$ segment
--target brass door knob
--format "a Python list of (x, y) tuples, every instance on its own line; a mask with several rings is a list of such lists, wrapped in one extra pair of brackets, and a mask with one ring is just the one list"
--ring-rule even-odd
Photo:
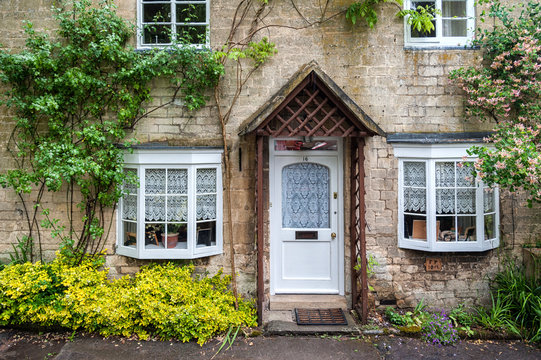
[(331, 234), (331, 238), (334, 240), (336, 237), (336, 233), (334, 232), (332, 233)]

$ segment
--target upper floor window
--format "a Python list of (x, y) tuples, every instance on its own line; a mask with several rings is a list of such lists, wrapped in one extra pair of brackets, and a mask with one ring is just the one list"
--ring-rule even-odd
[(196, 46), (205, 46), (208, 42), (209, 14), (209, 0), (197, 0), (193, 1), (175, 0), (138, 0), (138, 46), (142, 48), (158, 46), (167, 46), (177, 42), (195, 45)]
[(137, 258), (154, 259), (179, 259), (194, 258), (222, 253), (222, 194), (221, 171), (221, 150), (136, 150), (131, 154), (125, 154), (125, 172), (139, 179), (139, 186), (127, 182), (123, 187), (123, 196), (119, 204), (118, 218), (117, 253)]
[(469, 44), (473, 38), (474, 33), (475, 17), (474, 0), (406, 0), (404, 5), (406, 9), (416, 9), (420, 6), (427, 9), (435, 9), (433, 13), (435, 17), (433, 21), (434, 26), (434, 30), (428, 32), (418, 31), (411, 26), (407, 24), (407, 18), (405, 21), (405, 45), (415, 47), (449, 47), (464, 46)]
[(399, 160), (399, 247), (429, 251), (483, 251), (497, 247), (499, 243), (499, 219), (498, 190), (487, 187), (478, 179), (472, 177), (470, 167), (464, 166), (461, 156), (466, 154), (467, 147), (437, 145), (427, 146), (395, 145), (395, 155)]

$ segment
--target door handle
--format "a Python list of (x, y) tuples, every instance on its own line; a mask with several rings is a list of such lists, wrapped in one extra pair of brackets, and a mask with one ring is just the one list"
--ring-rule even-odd
[(337, 233), (333, 232), (331, 234), (331, 238), (333, 241), (336, 237), (336, 234)]

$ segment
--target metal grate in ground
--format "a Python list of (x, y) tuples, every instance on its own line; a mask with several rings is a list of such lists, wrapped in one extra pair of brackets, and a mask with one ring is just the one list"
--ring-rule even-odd
[(342, 309), (338, 308), (328, 309), (301, 309), (295, 308), (296, 321), (298, 325), (346, 325), (348, 324)]

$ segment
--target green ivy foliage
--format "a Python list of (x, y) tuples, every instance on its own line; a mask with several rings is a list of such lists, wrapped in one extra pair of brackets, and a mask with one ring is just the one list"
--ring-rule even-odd
[(153, 336), (163, 339), (177, 339), (184, 342), (194, 340), (201, 344), (232, 327), (256, 325), (255, 309), (252, 302), (237, 298), (238, 310), (235, 309), (235, 298), (229, 288), (231, 276), (223, 276), (221, 272), (211, 277), (195, 277), (193, 265), (179, 267), (172, 264), (146, 266), (133, 277), (127, 276), (117, 280), (107, 280), (108, 271), (102, 269), (103, 257), (84, 257), (80, 265), (74, 265), (69, 257), (57, 253), (57, 258), (50, 263), (28, 263), (8, 265), (0, 273), (0, 325), (30, 325), (48, 328), (64, 327), (68, 329), (95, 332), (105, 336), (119, 335), (124, 336), (136, 335), (143, 339)]
[(206, 91), (215, 86), (225, 70), (210, 51), (179, 44), (166, 49), (155, 49), (143, 52), (134, 50), (128, 43), (135, 33), (134, 26), (118, 16), (111, 1), (78, 0), (53, 10), (58, 24), (57, 34), (51, 37), (35, 30), (31, 23), (25, 23), (26, 47), (17, 53), (0, 48), (0, 80), (7, 88), (0, 100), (16, 114), (14, 121), (15, 125), (10, 142), (10, 149), (18, 166), (0, 176), (0, 185), (13, 189), (18, 194), (34, 194), (33, 203), (38, 205), (44, 190), (55, 192), (75, 187), (83, 196), (78, 204), (83, 220), (80, 233), (64, 235), (78, 240), (75, 245), (77, 251), (99, 253), (104, 233), (103, 209), (115, 205), (121, 195), (118, 185), (124, 180), (122, 150), (121, 144), (128, 148), (133, 141), (126, 138), (126, 130), (133, 129), (148, 110), (145, 106), (151, 98), (151, 80), (161, 77), (170, 79), (174, 97), (180, 97), (189, 111), (201, 108), (207, 101)]
[(418, 31), (429, 33), (434, 30), (434, 25), (432, 21), (434, 20), (436, 14), (441, 14), (440, 11), (430, 6), (419, 6), (414, 9), (402, 9), (403, 4), (403, 0), (364, 0), (362, 1), (356, 1), (351, 4), (346, 11), (346, 18), (352, 22), (352, 24), (356, 24), (358, 20), (364, 20), (369, 28), (373, 29), (376, 25), (378, 21), (377, 6), (383, 3), (390, 3), (395, 5), (400, 9), (395, 16), (402, 18), (405, 17), (408, 24)]

